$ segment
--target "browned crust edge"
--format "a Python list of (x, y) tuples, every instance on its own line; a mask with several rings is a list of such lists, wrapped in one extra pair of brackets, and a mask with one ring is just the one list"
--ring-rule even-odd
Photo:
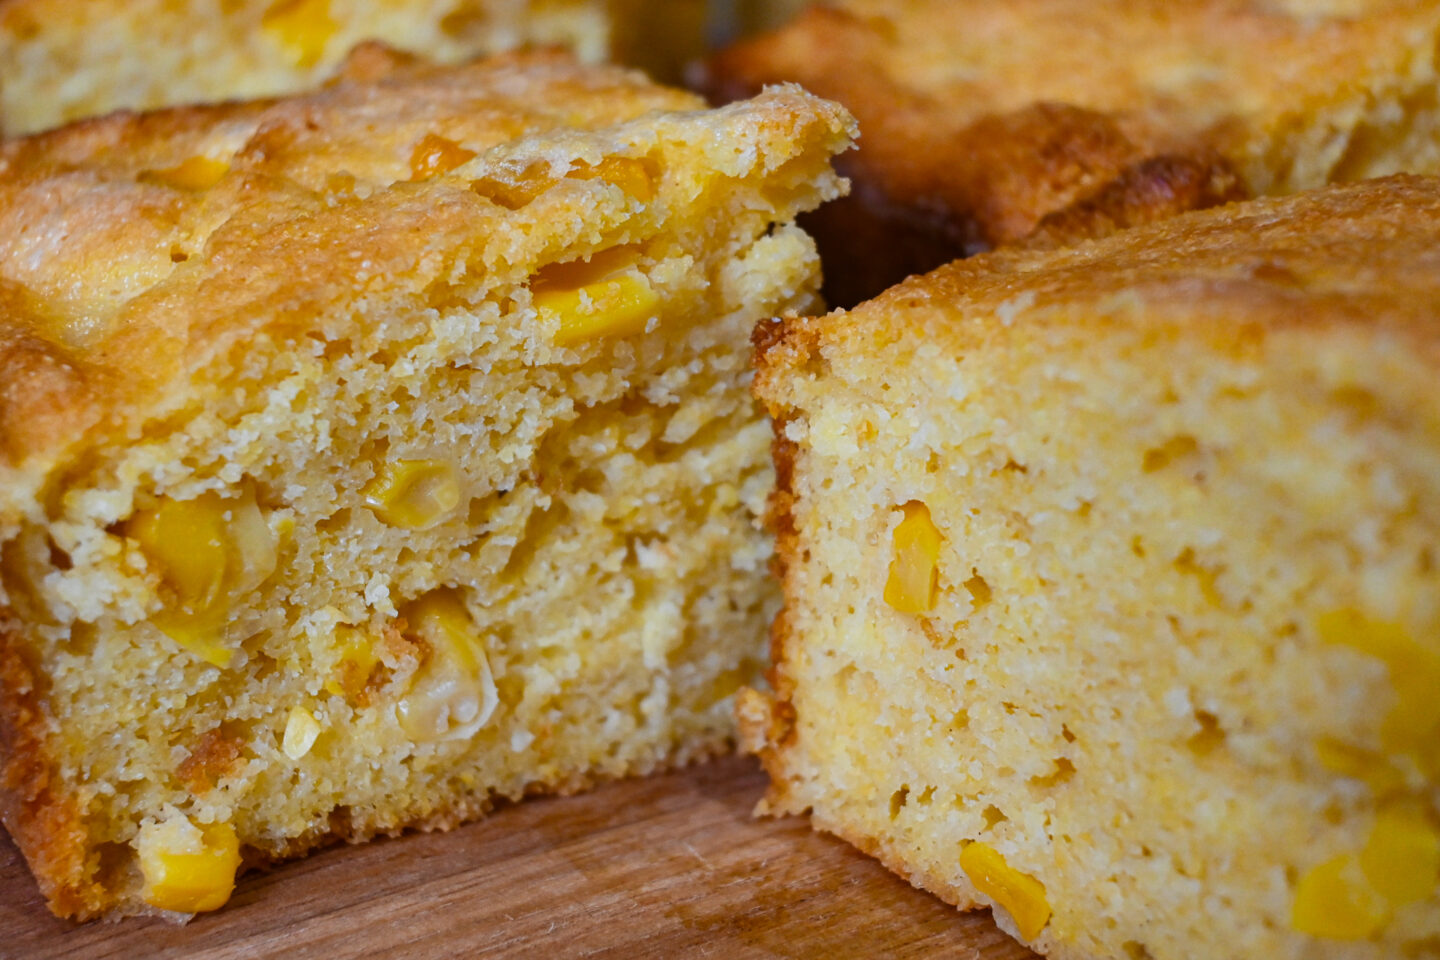
[(24, 657), (20, 628), (9, 611), (0, 609), (0, 820), (24, 855), (43, 895), (56, 916), (95, 917), (109, 905), (106, 894), (91, 878), (92, 871), (87, 861), (89, 842), (76, 803), (57, 776), (47, 747), (48, 726), (41, 708), (43, 693), (35, 673)]
[(1230, 160), (1202, 143), (1169, 141), (1114, 114), (1069, 104), (1038, 101), (1007, 111), (980, 115), (958, 127), (940, 118), (907, 152), (881, 140), (866, 148), (864, 135), (893, 136), (876, 112), (889, 95), (903, 102), (915, 92), (891, 85), (879, 68), (869, 73), (863, 64), (838, 77), (794, 67), (792, 44), (803, 47), (833, 34), (842, 36), (879, 29), (847, 11), (815, 5), (785, 28), (741, 42), (714, 55), (692, 72), (691, 85), (717, 105), (756, 94), (769, 82), (797, 81), (857, 112), (863, 125), (861, 149), (836, 165), (852, 183), (852, 193), (801, 217), (799, 222), (814, 238), (827, 268), (822, 294), (833, 307), (850, 308), (913, 275), (924, 273), (951, 261), (1012, 244), (1061, 246), (1106, 236), (1116, 231), (1253, 196)]

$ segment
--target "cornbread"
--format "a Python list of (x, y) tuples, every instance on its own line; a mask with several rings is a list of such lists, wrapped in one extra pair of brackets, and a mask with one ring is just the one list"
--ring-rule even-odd
[(371, 38), (447, 63), (527, 45), (562, 45), (591, 62), (616, 57), (647, 66), (663, 65), (678, 56), (671, 47), (696, 55), (702, 26), (693, 15), (686, 20), (677, 11), (702, 5), (695, 0), (265, 0), (0, 0), (0, 128), (14, 136), (121, 108), (152, 108), (175, 104), (284, 94), (319, 84), (355, 44)]
[(996, 250), (913, 279), (851, 312), (760, 325), (757, 391), (775, 417), (779, 492), (773, 505), (786, 604), (773, 633), (773, 696), (742, 695), (741, 729), (773, 778), (763, 810), (802, 813), (961, 909), (991, 906), (1001, 927), (1053, 958), (1432, 958), (1440, 936), (1440, 396), (1440, 180), (1405, 176), (1189, 214), (1059, 251)]
[(1397, 172), (1440, 173), (1440, 115), (1435, 54), (1440, 37), (1440, 2), (1431, 0), (1203, 0), (1186, 3), (1158, 0), (838, 0), (813, 6), (781, 30), (741, 43), (716, 57), (702, 82), (718, 100), (748, 95), (767, 83), (790, 80), (847, 105), (862, 123), (862, 148), (844, 167), (856, 184), (849, 201), (825, 207), (808, 225), (821, 247), (831, 305), (852, 305), (917, 272), (1042, 231), (1048, 244), (1063, 243), (1252, 195), (1278, 194)]
[(778, 594), (765, 575), (771, 546), (757, 519), (771, 482), (767, 425), (749, 394), (747, 335), (760, 317), (814, 307), (819, 262), (793, 215), (841, 191), (829, 159), (851, 141), (853, 123), (840, 107), (787, 87), (718, 111), (620, 68), (583, 67), (562, 53), (513, 54), (445, 70), (364, 46), (325, 90), (293, 99), (118, 115), (0, 145), (0, 813), (57, 915), (213, 910), (227, 899), (238, 867), (298, 854), (326, 840), (453, 826), (506, 798), (581, 790), (594, 782), (697, 760), (733, 744), (733, 691), (755, 677)]

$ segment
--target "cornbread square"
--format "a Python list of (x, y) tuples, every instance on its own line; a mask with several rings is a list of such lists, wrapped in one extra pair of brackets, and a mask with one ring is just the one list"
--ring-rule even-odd
[(329, 76), (351, 48), (364, 40), (378, 40), (446, 64), (528, 45), (561, 45), (590, 63), (614, 58), (649, 67), (667, 67), (681, 55), (698, 55), (703, 21), (688, 11), (704, 6), (700, 0), (0, 0), (0, 129), (12, 135), (28, 133), (121, 108), (142, 109), (188, 103), (286, 94), (314, 86)]
[(806, 227), (815, 234), (827, 266), (826, 294), (833, 305), (851, 306), (914, 273), (1040, 232), (1047, 243), (1063, 243), (1252, 195), (1278, 194), (1398, 172), (1440, 173), (1440, 115), (1435, 52), (1440, 35), (1440, 3), (1435, 0), (1353, 0), (1319, 3), (1296, 0), (1027, 0), (835, 0), (812, 6), (788, 27), (734, 46), (713, 60), (703, 84), (720, 100), (757, 92), (763, 84), (786, 80), (843, 103), (861, 120), (862, 148), (844, 167), (856, 184), (850, 200), (824, 208)]
[(793, 216), (842, 190), (829, 159), (850, 143), (853, 123), (843, 109), (790, 87), (718, 111), (620, 68), (583, 67), (561, 53), (514, 54), (446, 70), (366, 46), (324, 91), (287, 100), (115, 116), (0, 145), (0, 815), (58, 915), (212, 910), (227, 899), (237, 866), (296, 855), (327, 840), (444, 827), (482, 815), (497, 799), (577, 791), (599, 781), (694, 761), (732, 746), (734, 690), (755, 678), (779, 592), (765, 575), (771, 544), (757, 520), (771, 482), (767, 425), (749, 394), (748, 333), (761, 317), (814, 306), (819, 261)]
[(960, 909), (993, 906), (1000, 926), (1042, 953), (1059, 958), (1386, 958), (1435, 956), (1440, 914), (1440, 374), (1440, 180), (1405, 176), (1182, 216), (1057, 252), (994, 251), (913, 279), (851, 312), (761, 325), (756, 389), (775, 418), (779, 492), (773, 505), (786, 604), (773, 632), (773, 696), (742, 694), (741, 727), (772, 778), (763, 811), (803, 813)]

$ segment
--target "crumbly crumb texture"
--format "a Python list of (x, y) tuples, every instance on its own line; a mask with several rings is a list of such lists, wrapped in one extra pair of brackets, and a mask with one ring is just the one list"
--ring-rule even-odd
[(961, 908), (992, 906), (999, 924), (1044, 954), (1065, 958), (1383, 958), (1435, 956), (1440, 935), (1440, 395), (1440, 181), (1402, 177), (1178, 218), (1062, 252), (985, 254), (913, 280), (853, 312), (760, 326), (757, 392), (775, 416), (778, 492), (772, 506), (786, 602), (774, 634), (773, 693), (741, 696), (741, 727), (774, 779), (763, 810), (803, 813)]
[(793, 216), (843, 189), (829, 162), (854, 136), (848, 114), (792, 87), (717, 112), (621, 69), (584, 67), (559, 53), (517, 54), (446, 70), (366, 46), (324, 90), (301, 98), (110, 117), (0, 147), (0, 737), (5, 747), (0, 811), (57, 913), (76, 917), (158, 911), (181, 915), (220, 906), (241, 866), (294, 855), (327, 840), (450, 826), (506, 800), (652, 770), (726, 750), (733, 736), (732, 693), (755, 678), (776, 597), (764, 574), (771, 549), (757, 519), (771, 481), (767, 427), (750, 397), (745, 340), (759, 318), (815, 306), (818, 258)]

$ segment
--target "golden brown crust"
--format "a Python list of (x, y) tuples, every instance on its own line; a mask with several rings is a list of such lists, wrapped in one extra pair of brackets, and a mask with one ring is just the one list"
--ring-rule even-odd
[[(1266, 198), (1181, 216), (1059, 250), (1018, 246), (955, 262), (901, 284), (855, 310), (794, 320), (757, 355), (756, 395), (772, 409), (785, 410), (787, 379), (818, 355), (835, 364), (850, 351), (868, 351), (878, 342), (935, 343), (954, 352), (1007, 333), (994, 317), (1024, 311), (1029, 331), (1051, 323), (1113, 323), (1125, 305), (1146, 307), (1122, 310), (1129, 323), (1204, 324), (1204, 329), (1238, 343), (1246, 331), (1302, 325), (1371, 328), (1383, 323), (1387, 333), (1412, 339), (1415, 348), (1440, 358), (1440, 327), (1435, 323), (1434, 304), (1440, 301), (1440, 178), (1400, 175), (1285, 198)], [(1304, 289), (1304, 309), (1296, 308), (1296, 289)], [(1383, 286), (1369, 280), (1378, 274), (1388, 278)]]
[(20, 629), (8, 611), (0, 610), (0, 821), (25, 854), (42, 893), (58, 914), (89, 917), (103, 909), (104, 899), (87, 866), (87, 838), (75, 802), (55, 776), (46, 747), (48, 728), (41, 707), (39, 680), (22, 655)]
[[(274, 336), (290, 336), (352, 285), (353, 277), (335, 265), (338, 245), (378, 276), (402, 277), (416, 295), (454, 271), (457, 258), (479, 255), (474, 239), (512, 212), (484, 197), (458, 172), (412, 184), (411, 156), (420, 138), (437, 132), (482, 155), (462, 170), (513, 180), (538, 163), (551, 163), (549, 135), (562, 129), (605, 130), (656, 111), (693, 109), (701, 102), (690, 94), (653, 85), (630, 70), (585, 67), (557, 51), (510, 54), (449, 70), (417, 63), (372, 45), (356, 51), (346, 71), (324, 91), (287, 100), (177, 108), (139, 115), (121, 113), (7, 143), (0, 150), (0, 377), (0, 469), (55, 456), (90, 430), (134, 431), (136, 421), (182, 399), (166, 394), (180, 369), (222, 362), (229, 351), (244, 350), (262, 316)], [(170, 172), (197, 156), (221, 162), (224, 174), (214, 185), (199, 189), (173, 182)], [(777, 92), (754, 115), (755, 126), (781, 134), (777, 123), (808, 97), (794, 90)], [(426, 236), (433, 254), (417, 258), (407, 237)], [(530, 145), (531, 160), (510, 159), (517, 138)]]
[[(791, 79), (850, 108), (861, 122), (863, 148), (847, 165), (857, 187), (849, 200), (817, 213), (809, 223), (827, 263), (827, 296), (835, 305), (850, 306), (914, 272), (1022, 239), (1050, 216), (1046, 242), (1082, 238), (1259, 193), (1280, 192), (1402, 169), (1422, 169), (1434, 151), (1422, 122), (1390, 131), (1395, 163), (1378, 155), (1347, 162), (1312, 128), (1352, 139), (1354, 151), (1367, 150), (1367, 104), (1434, 86), (1433, 69), (1413, 70), (1413, 58), (1429, 58), (1440, 24), (1440, 3), (1368, 2), (1361, 17), (1330, 16), (1244, 0), (1181, 4), (1029, 0), (1004, 4), (934, 0), (846, 0), (812, 7), (789, 26), (723, 51), (707, 65), (700, 86), (719, 101)], [(1346, 90), (1366, 92), (1353, 104), (1334, 81), (1347, 76)]]

